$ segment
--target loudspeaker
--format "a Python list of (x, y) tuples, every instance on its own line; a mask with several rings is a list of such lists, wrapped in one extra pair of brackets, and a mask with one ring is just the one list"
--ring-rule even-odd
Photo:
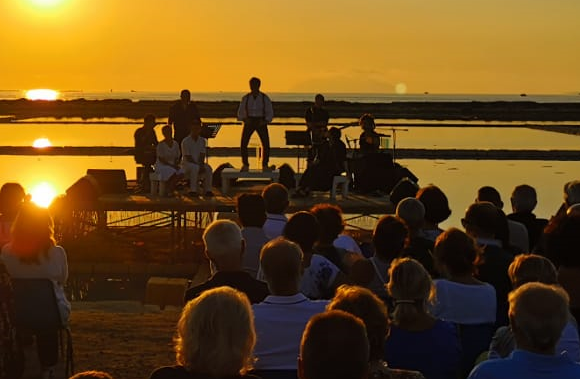
[(101, 190), (97, 181), (93, 176), (89, 175), (85, 175), (79, 179), (69, 187), (66, 191), (67, 199), (74, 203), (83, 203), (83, 204), (95, 202), (101, 194)]
[(125, 194), (127, 191), (127, 184), (125, 170), (92, 169), (88, 169), (86, 174), (95, 178), (97, 182), (102, 194)]

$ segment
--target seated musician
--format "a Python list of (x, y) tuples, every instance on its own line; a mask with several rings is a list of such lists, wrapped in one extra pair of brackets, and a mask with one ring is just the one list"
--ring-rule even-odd
[(354, 182), (355, 190), (362, 193), (387, 193), (394, 186), (393, 179), (393, 160), (391, 154), (380, 149), (380, 138), (383, 136), (375, 131), (376, 127), (373, 115), (367, 113), (362, 115), (359, 120), (359, 124), (362, 130), (359, 141), (360, 148), (358, 157), (354, 164)]
[(346, 146), (341, 140), (341, 131), (334, 127), (329, 129), (328, 136), (320, 146), (316, 157), (310, 166), (306, 170), (302, 176), (298, 188), (293, 197), (305, 197), (309, 195), (311, 190), (328, 191), (332, 185), (333, 177), (346, 171)]
[(134, 154), (135, 162), (143, 166), (143, 170), (138, 170), (140, 173), (138, 180), (141, 190), (147, 192), (149, 188), (149, 173), (153, 172), (153, 166), (156, 161), (156, 149), (158, 144), (158, 140), (154, 128), (156, 124), (156, 120), (154, 114), (147, 114), (144, 119), (144, 125), (136, 130), (134, 134), (134, 139), (135, 145)]

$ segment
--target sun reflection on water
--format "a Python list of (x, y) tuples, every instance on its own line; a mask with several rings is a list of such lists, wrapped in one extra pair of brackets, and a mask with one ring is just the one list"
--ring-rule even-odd
[(34, 141), (32, 145), (33, 147), (38, 148), (43, 148), (52, 146), (52, 144), (48, 138), (46, 138), (42, 137), (44, 138), (39, 138)]
[(58, 98), (60, 94), (58, 91), (50, 89), (32, 89), (27, 91), (26, 92), (25, 97), (29, 100), (43, 100), (52, 101), (58, 99)]

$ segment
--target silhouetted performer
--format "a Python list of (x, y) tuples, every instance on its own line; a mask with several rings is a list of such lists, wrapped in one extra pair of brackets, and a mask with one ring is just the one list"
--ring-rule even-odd
[(311, 136), (312, 145), (308, 155), (308, 159), (309, 165), (312, 161), (316, 156), (318, 147), (326, 140), (327, 129), (329, 120), (329, 113), (324, 107), (325, 100), (323, 94), (317, 94), (313, 105), (308, 108), (305, 113), (305, 120)]
[(248, 150), (248, 145), (251, 135), (255, 132), (257, 132), (261, 141), (263, 150), (262, 167), (265, 170), (270, 170), (268, 164), (270, 152), (270, 146), (269, 135), (267, 125), (273, 120), (273, 108), (270, 98), (259, 90), (261, 83), (260, 79), (253, 77), (249, 82), (251, 92), (245, 95), (242, 99), (238, 109), (237, 115), (237, 119), (244, 122), (241, 139), (241, 147), (242, 167), (241, 171), (245, 171), (249, 170)]
[(191, 126), (193, 123), (197, 123), (201, 124), (201, 120), (199, 112), (195, 104), (191, 100), (191, 95), (189, 90), (185, 89), (182, 90), (180, 95), (181, 99), (178, 101), (170, 108), (168, 120), (168, 125), (173, 125), (174, 131), (174, 139), (180, 144), (185, 137), (191, 133)]
[(144, 119), (144, 125), (136, 130), (134, 134), (135, 148), (135, 162), (143, 166), (143, 170), (138, 170), (140, 174), (138, 179), (140, 188), (144, 191), (149, 190), (149, 175), (153, 170), (153, 166), (156, 161), (156, 149), (158, 144), (158, 140), (154, 128), (156, 124), (156, 120), (154, 114), (147, 114)]

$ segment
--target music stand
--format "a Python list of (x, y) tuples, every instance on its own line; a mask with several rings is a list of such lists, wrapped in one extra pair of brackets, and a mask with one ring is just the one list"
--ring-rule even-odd
[[(312, 141), (311, 136), (309, 131), (295, 131), (287, 130), (285, 132), (286, 146), (301, 146), (305, 148), (312, 145)], [(297, 172), (300, 173), (300, 151), (298, 148), (297, 153)]]
[(217, 138), (216, 137), (222, 125), (221, 123), (214, 123), (212, 124), (202, 124), (202, 130), (200, 134), (204, 138), (208, 139), (208, 144), (206, 154), (206, 163), (210, 162), (209, 161), (209, 139)]

